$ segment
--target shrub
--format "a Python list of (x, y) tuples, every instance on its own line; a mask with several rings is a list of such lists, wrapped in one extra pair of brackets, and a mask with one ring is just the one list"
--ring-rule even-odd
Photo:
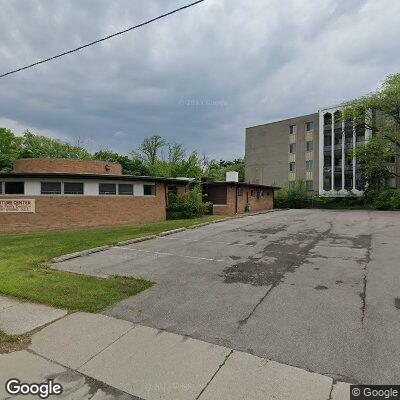
[(400, 210), (400, 190), (398, 189), (389, 189), (382, 191), (376, 198), (374, 204), (375, 208), (382, 210)]
[(202, 195), (201, 186), (198, 185), (193, 188), (189, 190), (189, 192), (186, 196), (182, 196), (178, 194), (174, 195), (170, 195), (167, 208), (167, 219), (187, 219), (199, 217), (208, 214), (212, 214), (212, 203), (202, 201)]
[(309, 200), (306, 189), (305, 182), (301, 180), (297, 180), (293, 185), (288, 188), (282, 189), (278, 191), (275, 204), (277, 208), (305, 208), (309, 205)]

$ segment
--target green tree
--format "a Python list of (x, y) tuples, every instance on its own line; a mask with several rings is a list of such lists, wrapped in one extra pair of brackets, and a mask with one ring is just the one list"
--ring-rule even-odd
[(145, 139), (140, 146), (137, 151), (132, 152), (133, 157), (137, 157), (142, 160), (147, 167), (149, 171), (152, 175), (155, 175), (155, 172), (159, 169), (160, 153), (162, 149), (168, 144), (160, 135), (154, 135)]
[(21, 148), (21, 137), (16, 136), (12, 131), (6, 128), (0, 128), (0, 171), (11, 171), (16, 160), (18, 159)]
[(94, 153), (93, 158), (99, 160), (119, 163), (122, 166), (123, 174), (141, 176), (149, 175), (149, 171), (147, 167), (141, 159), (137, 157), (131, 157), (114, 152), (104, 149)]
[(244, 183), (245, 177), (245, 164), (244, 159), (239, 158), (232, 161), (218, 160), (212, 160), (207, 163), (204, 174), (209, 177), (216, 180), (225, 180), (226, 176), (226, 172), (230, 171), (234, 171), (238, 172), (239, 176), (239, 181)]
[(387, 78), (379, 89), (367, 95), (344, 104), (343, 117), (347, 122), (353, 120), (355, 124), (370, 130), (372, 135), (371, 139), (365, 144), (357, 146), (355, 153), (357, 160), (359, 166), (368, 186), (368, 190), (382, 190), (388, 178), (393, 177), (400, 177), (396, 165), (400, 160), (400, 74), (395, 74), (387, 77)]
[(72, 145), (72, 144), (55, 139), (33, 134), (29, 131), (26, 131), (21, 140), (21, 147), (18, 158), (60, 158), (83, 159), (91, 159), (91, 154), (84, 147)]

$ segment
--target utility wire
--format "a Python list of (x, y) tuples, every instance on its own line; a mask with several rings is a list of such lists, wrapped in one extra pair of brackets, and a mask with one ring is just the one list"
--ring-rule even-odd
[(206, 0), (199, 0), (194, 2), (154, 18), (144, 22), (140, 24), (115, 33), (110, 35), (86, 44), (68, 51), (63, 52), (59, 54), (46, 59), (41, 60), (32, 64), (16, 69), (0, 75), (0, 78), (16, 73), (50, 61), (75, 52), (104, 41), (119, 35), (121, 35), (130, 31), (144, 26), (161, 19), (176, 13), (205, 1)]

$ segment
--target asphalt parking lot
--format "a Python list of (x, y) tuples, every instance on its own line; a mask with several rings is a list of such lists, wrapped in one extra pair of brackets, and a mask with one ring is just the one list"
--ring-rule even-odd
[(398, 384), (400, 380), (400, 248), (400, 214), (395, 212), (308, 210), (288, 210), (235, 219), (127, 246), (112, 248), (106, 251), (56, 264), (56, 268), (98, 276), (127, 275), (153, 280), (156, 285), (134, 297), (124, 300), (104, 313), (111, 316), (218, 344), (330, 376), (338, 380), (369, 384)]

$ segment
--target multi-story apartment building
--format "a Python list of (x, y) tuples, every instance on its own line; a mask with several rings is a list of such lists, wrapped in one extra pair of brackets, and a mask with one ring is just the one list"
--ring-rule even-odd
[[(365, 183), (357, 165), (357, 161), (353, 154), (353, 148), (358, 144), (367, 142), (371, 136), (371, 132), (363, 126), (356, 126), (351, 122), (343, 122), (340, 117), (340, 106), (322, 109), (315, 113), (252, 127), (246, 128), (246, 148), (245, 152), (246, 174), (246, 182), (287, 187), (298, 179), (304, 180), (308, 191), (330, 196), (342, 196), (351, 192), (355, 194), (361, 194), (364, 188)], [(394, 178), (389, 186), (398, 187), (400, 182)]]
[(305, 180), (308, 191), (318, 191), (319, 183), (319, 114), (316, 113), (251, 127), (246, 129), (245, 162), (246, 166), (245, 173), (247, 182), (263, 184), (267, 182), (281, 187), (285, 187), (299, 179)]

